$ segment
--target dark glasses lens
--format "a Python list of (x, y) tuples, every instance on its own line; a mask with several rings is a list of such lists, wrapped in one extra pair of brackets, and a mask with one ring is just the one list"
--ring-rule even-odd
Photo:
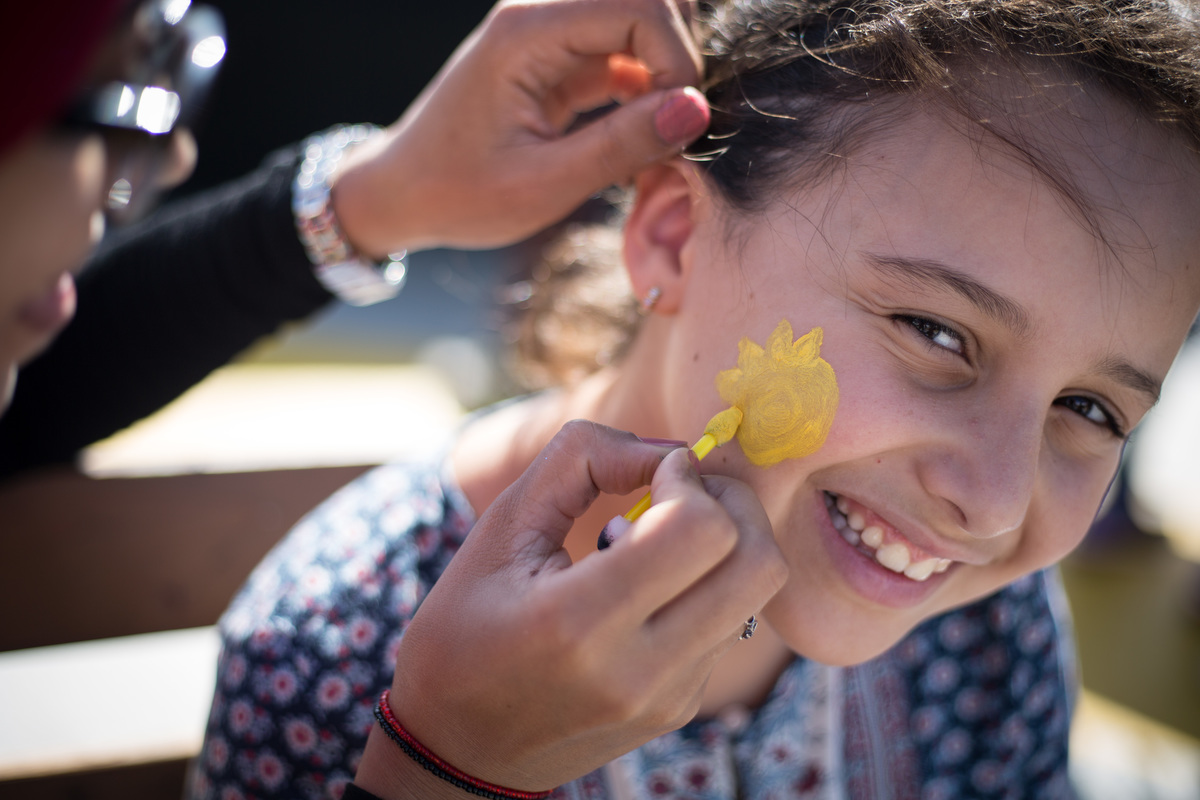
[(171, 133), (194, 123), (225, 53), (225, 30), (219, 13), (207, 6), (191, 7), (190, 0), (151, 0), (140, 5), (104, 48), (92, 87), (84, 92), (63, 117), (60, 124), (65, 128), (98, 130), (105, 134), (113, 186), (107, 203), (116, 221), (127, 221), (148, 208), (157, 187), (155, 179), (171, 150)]

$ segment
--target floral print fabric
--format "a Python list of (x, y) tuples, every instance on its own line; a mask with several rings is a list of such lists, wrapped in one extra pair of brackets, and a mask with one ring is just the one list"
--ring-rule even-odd
[[(563, 787), (554, 796), (576, 800), (783, 798), (1068, 798), (1067, 741), (1070, 714), (1071, 655), (1057, 583), (1052, 574), (1034, 574), (978, 603), (927, 621), (885, 655), (855, 668), (831, 668), (799, 658), (784, 672), (763, 708), (690, 723)], [(293, 530), (259, 565), (220, 622), (223, 648), (204, 747), (190, 773), (186, 794), (195, 800), (250, 798), (339, 798), (353, 776), (373, 720), (372, 708), (381, 691), (391, 685), (396, 648), (409, 620), (475, 522), (472, 509), (438, 465), (396, 465), (377, 468), (334, 495)]]

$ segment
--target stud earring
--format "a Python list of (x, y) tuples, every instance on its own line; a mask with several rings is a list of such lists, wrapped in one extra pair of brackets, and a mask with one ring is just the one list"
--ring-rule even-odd
[(640, 304), (639, 311), (643, 316), (652, 312), (662, 295), (661, 287), (653, 286), (642, 300)]

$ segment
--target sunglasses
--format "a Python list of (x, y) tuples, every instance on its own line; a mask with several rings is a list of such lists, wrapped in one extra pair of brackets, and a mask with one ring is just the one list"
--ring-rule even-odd
[(61, 129), (101, 132), (105, 139), (110, 188), (106, 200), (107, 214), (113, 222), (124, 223), (136, 218), (150, 208), (161, 188), (163, 170), (171, 161), (174, 134), (190, 127), (200, 112), (226, 50), (224, 23), (218, 11), (206, 6), (191, 7), (191, 0), (149, 0), (133, 7), (100, 51), (91, 85), (81, 93), (59, 122)]

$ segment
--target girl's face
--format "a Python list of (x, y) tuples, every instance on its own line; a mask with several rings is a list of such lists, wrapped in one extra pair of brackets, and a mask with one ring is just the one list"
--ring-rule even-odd
[[(965, 135), (937, 117), (918, 114), (854, 155), (840, 174), (729, 229), (717, 206), (701, 196), (694, 208), (694, 228), (680, 255), (685, 282), (665, 345), (666, 409), (690, 409), (672, 434), (691, 439), (721, 404), (712, 382), (717, 372), (735, 366), (740, 336), (763, 343), (781, 319), (790, 320), (798, 337), (816, 325), (825, 329), (822, 356), (836, 369), (841, 401), (827, 441), (816, 454), (765, 469), (751, 466), (734, 443), (712, 453), (705, 470), (733, 474), (752, 484), (763, 503), (792, 572), (786, 586), (764, 611), (767, 620), (797, 652), (828, 663), (858, 663), (886, 649), (922, 620), (987, 594), (1023, 575), (1056, 562), (1080, 543), (1117, 468), (1125, 436), (1148, 410), (1200, 304), (1198, 171), (1178, 143), (1114, 106), (1105, 110), (1109, 127), (1078, 123), (1087, 150), (1054, 151), (1087, 198), (1108, 240), (1099, 241), (1076, 207), (1022, 161)], [(898, 567), (909, 561), (911, 577), (880, 564), (880, 558)]]

